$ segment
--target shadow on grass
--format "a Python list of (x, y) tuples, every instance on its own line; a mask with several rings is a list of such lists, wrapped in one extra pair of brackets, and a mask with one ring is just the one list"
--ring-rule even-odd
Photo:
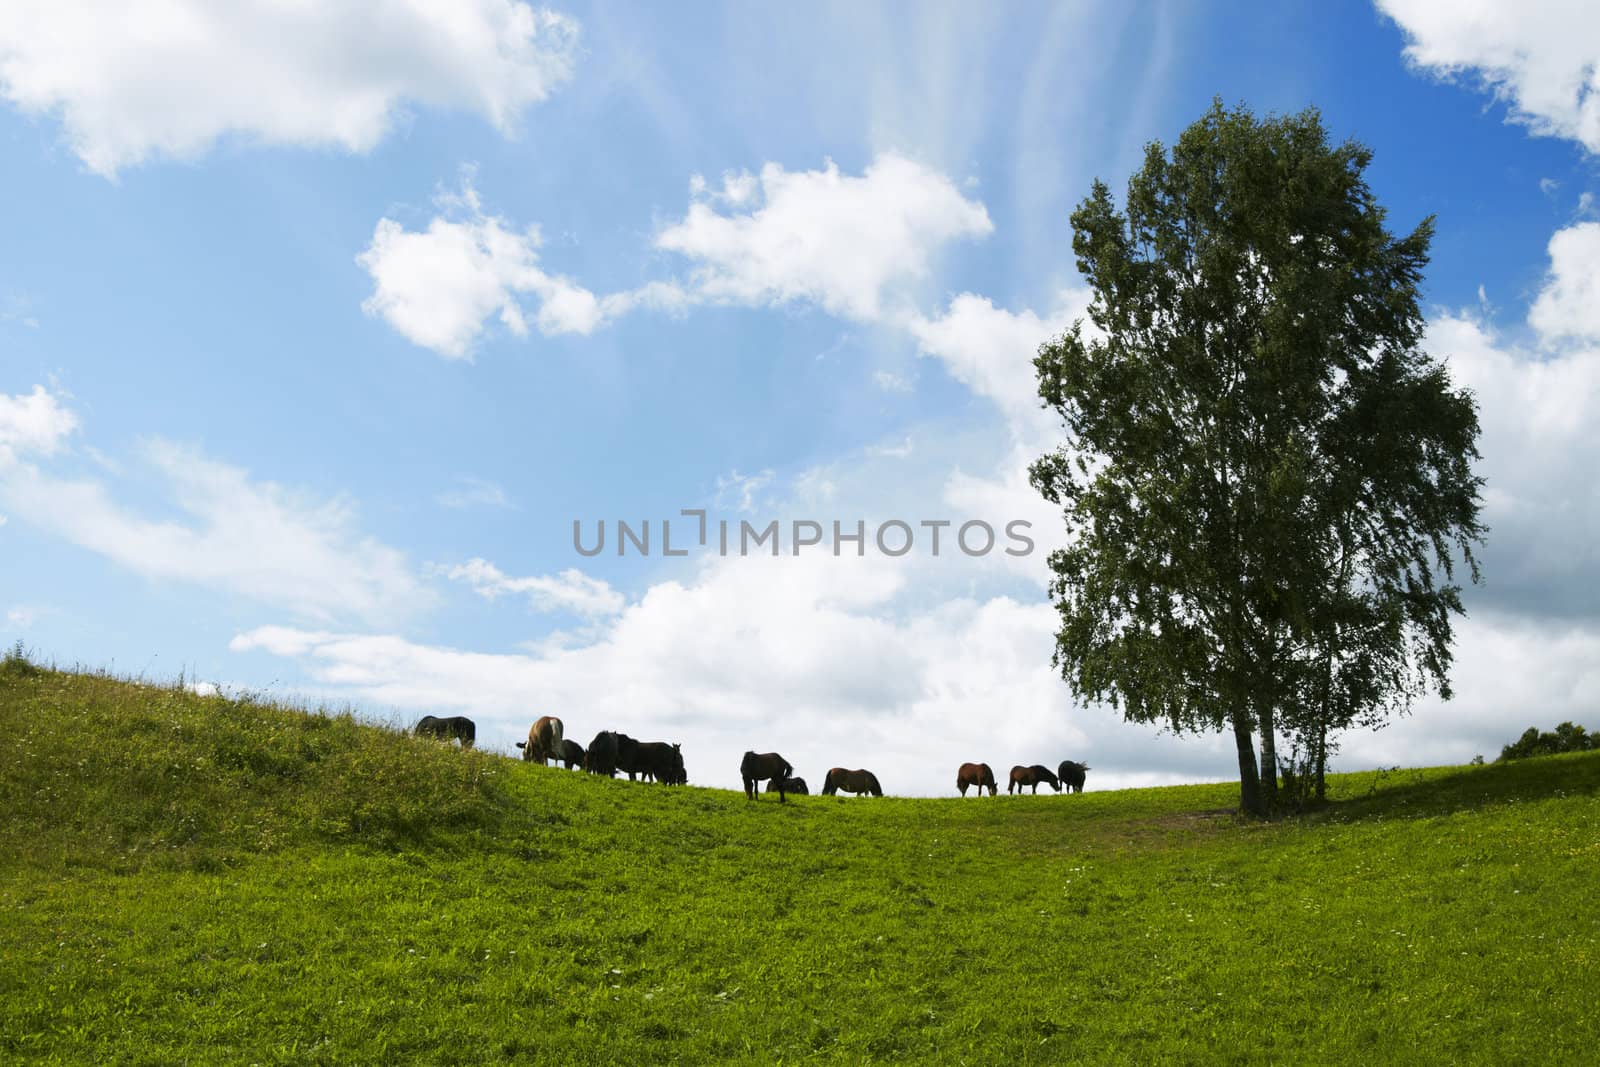
[(1444, 815), (1495, 804), (1536, 801), (1558, 797), (1593, 794), (1600, 790), (1600, 751), (1524, 759), (1481, 766), (1375, 771), (1343, 776), (1339, 797), (1314, 817), (1340, 821)]

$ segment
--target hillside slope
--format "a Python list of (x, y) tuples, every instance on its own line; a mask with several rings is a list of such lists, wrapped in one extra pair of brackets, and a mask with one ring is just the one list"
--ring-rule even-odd
[(0, 679), (0, 1059), (60, 1062), (820, 1062), (1011, 1063), (1323, 1060), (1357, 1054), (1386, 1060), (1588, 1062), (1600, 1037), (1600, 917), (1591, 900), (1600, 878), (1600, 754), (1333, 778), (1336, 803), (1315, 817), (1262, 825), (1233, 817), (1234, 785), (1013, 798), (745, 800), (741, 793), (616, 782), (464, 751), (342, 718), (12, 662)]

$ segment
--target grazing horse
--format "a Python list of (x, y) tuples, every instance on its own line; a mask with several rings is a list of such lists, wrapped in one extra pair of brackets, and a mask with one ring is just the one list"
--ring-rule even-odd
[(639, 762), (639, 750), (642, 744), (631, 736), (618, 732), (614, 732), (616, 751), (615, 765), (616, 770), (627, 773), (630, 781), (636, 780), (636, 775), (643, 770)]
[(471, 748), (475, 741), (475, 724), (471, 719), (463, 716), (439, 717), (428, 715), (420, 719), (412, 729), (415, 736), (428, 736), (445, 740), (459, 739), (464, 747)]
[(575, 767), (583, 767), (585, 763), (585, 749), (576, 742), (568, 738), (563, 738), (561, 745), (561, 754), (558, 758), (562, 765), (569, 770)]
[(758, 754), (753, 751), (747, 751), (742, 758), (740, 771), (747, 798), (753, 801), (757, 796), (757, 781), (771, 779), (777, 780), (780, 802), (787, 802), (783, 783), (792, 773), (793, 769), (790, 763), (777, 753)]
[(808, 785), (803, 778), (794, 777), (790, 778), (775, 778), (770, 781), (766, 791), (770, 793), (775, 791), (797, 795), (809, 795)]
[(1048, 768), (1040, 765), (1023, 766), (1019, 765), (1012, 768), (1008, 788), (1008, 795), (1014, 790), (1019, 793), (1025, 787), (1031, 786), (1033, 794), (1036, 794), (1039, 783), (1047, 783), (1058, 793), (1061, 789), (1060, 780)]
[(1084, 790), (1086, 772), (1091, 769), (1088, 765), (1067, 760), (1059, 764), (1058, 775), (1062, 785), (1076, 793), (1080, 793)]
[(991, 767), (985, 763), (964, 763), (959, 767), (956, 785), (961, 795), (965, 796), (969, 787), (976, 786), (978, 791), (977, 795), (981, 796), (983, 789), (987, 788), (992, 796), (997, 795), (997, 786)]
[(531, 728), (526, 742), (518, 742), (516, 746), (523, 750), (523, 760), (528, 761), (537, 761), (543, 765), (550, 759), (560, 760), (564, 756), (563, 737), (563, 724), (559, 718), (549, 715), (538, 718)]
[(830, 769), (827, 773), (821, 795), (835, 795), (841, 789), (847, 792), (857, 794), (867, 793), (873, 796), (881, 797), (883, 793), (877, 778), (872, 772), (863, 769), (849, 770), (837, 767)]
[(633, 764), (642, 777), (647, 777), (663, 784), (677, 784), (677, 779), (683, 768), (683, 761), (679, 744), (660, 742), (637, 743)]
[(585, 769), (591, 773), (603, 774), (609, 777), (615, 776), (617, 771), (618, 753), (617, 739), (619, 735), (612, 731), (602, 731), (595, 736), (588, 748), (584, 762)]

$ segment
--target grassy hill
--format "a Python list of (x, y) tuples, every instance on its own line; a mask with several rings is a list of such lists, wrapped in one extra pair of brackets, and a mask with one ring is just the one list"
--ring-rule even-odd
[(1591, 1062), (1600, 1036), (1600, 752), (1496, 765), (1336, 776), (1331, 807), (1313, 817), (1263, 824), (1234, 817), (1235, 785), (978, 800), (799, 798), (784, 806), (725, 791), (630, 784), (463, 751), (351, 719), (35, 667), (13, 657), (0, 673), (0, 1062), (711, 1062), (1088, 1063), (1333, 1061)]

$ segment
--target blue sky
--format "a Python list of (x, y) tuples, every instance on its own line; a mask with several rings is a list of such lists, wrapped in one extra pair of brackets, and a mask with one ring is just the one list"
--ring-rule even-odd
[(1599, 28), (1558, 4), (1520, 4), (1467, 17), (1425, 0), (1333, 5), (843, 5), (773, 12), (746, 5), (533, 8), (511, 0), (395, 1), (287, 14), (268, 5), (129, 4), (116, 22), (77, 18), (71, 4), (22, 2), (0, 22), (0, 629), (50, 658), (340, 702), (406, 721), (428, 710), (473, 714), (485, 743), (505, 750), (535, 716), (553, 711), (582, 739), (607, 726), (683, 742), (694, 781), (730, 785), (743, 748), (781, 748), (802, 770), (868, 764), (897, 792), (941, 793), (955, 763), (1089, 760), (1101, 785), (1229, 777), (1231, 756), (1211, 738), (1171, 739), (1076, 702), (1051, 672), (1042, 557), (750, 560), (579, 557), (572, 521), (660, 519), (697, 506), (736, 520), (1029, 519), (1047, 540), (1050, 512), (1025, 486), (1025, 462), (1055, 440), (1031, 404), (1030, 351), (1083, 309), (1066, 217), (1097, 175), (1119, 190), (1149, 140), (1170, 141), (1217, 97), (1265, 112), (1319, 106), (1330, 129), (1375, 150), (1369, 178), (1398, 230), (1439, 218), (1427, 290), (1431, 347), (1481, 400), (1491, 542), (1460, 638), (1456, 701), (1345, 744), (1344, 767), (1471, 758), (1539, 723), (1591, 716), (1600, 696), (1595, 487), (1588, 468), (1600, 406)]

